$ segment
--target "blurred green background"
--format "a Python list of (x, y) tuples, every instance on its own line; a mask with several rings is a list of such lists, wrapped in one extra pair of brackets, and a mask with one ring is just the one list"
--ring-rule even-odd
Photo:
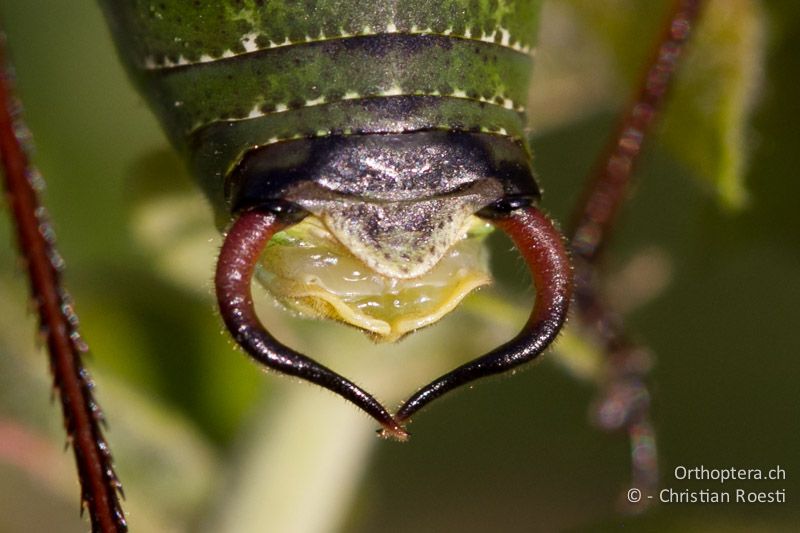
[[(492, 380), (434, 405), (415, 419), (410, 443), (401, 445), (373, 438), (374, 423), (328, 392), (265, 374), (230, 346), (214, 309), (210, 279), (217, 245), (212, 220), (142, 100), (132, 91), (118, 62), (97, 6), (88, 1), (2, 0), (0, 10), (36, 150), (34, 159), (48, 182), (46, 199), (68, 267), (66, 278), (92, 351), (89, 361), (110, 425), (108, 434), (125, 489), (133, 531), (575, 531), (609, 529), (763, 531), (793, 530), (800, 519), (800, 422), (798, 305), (800, 294), (798, 103), (800, 4), (730, 1), (739, 10), (709, 50), (718, 62), (731, 61), (731, 77), (687, 73), (689, 92), (711, 100), (699, 103), (684, 95), (642, 164), (635, 196), (624, 215), (609, 258), (610, 290), (629, 309), (628, 326), (659, 358), (651, 380), (664, 488), (787, 490), (787, 504), (661, 504), (642, 516), (626, 517), (614, 511), (619, 492), (628, 486), (628, 437), (591, 428), (586, 415), (596, 389), (548, 361), (510, 378)], [(553, 0), (548, 3), (531, 108), (537, 171), (545, 190), (544, 206), (563, 222), (623, 100), (661, 12), (654, 2)], [(51, 403), (45, 357), (35, 346), (34, 326), (7, 219), (0, 227), (0, 531), (83, 531), (71, 454), (64, 452), (58, 409)], [(492, 240), (499, 281), (495, 292), (483, 291), (456, 315), (398, 345), (378, 348), (356, 333), (336, 325), (315, 325), (287, 317), (267, 302), (262, 310), (278, 337), (343, 371), (392, 404), (445, 369), (508, 338), (523, 323), (530, 293), (522, 265), (502, 238)], [(781, 482), (687, 482), (673, 479), (678, 465), (749, 468), (784, 467), (789, 479)], [(746, 158), (746, 206), (736, 188), (735, 155)], [(756, 103), (743, 132), (736, 127), (750, 98)], [(763, 38), (736, 40), (753, 27), (763, 27)], [(711, 123), (699, 122), (690, 109), (710, 109)], [(714, 104), (732, 101), (727, 111), (716, 114)]]

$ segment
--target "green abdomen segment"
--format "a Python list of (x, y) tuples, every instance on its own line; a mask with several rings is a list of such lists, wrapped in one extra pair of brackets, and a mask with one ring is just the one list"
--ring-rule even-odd
[(103, 1), (121, 52), (140, 87), (159, 116), (173, 143), (186, 154), (194, 171), (218, 209), (224, 209), (223, 181), (248, 150), (273, 143), (319, 136), (442, 130), (484, 132), (506, 136), (524, 144), (525, 104), (531, 67), (530, 48), (535, 39), (540, 0), (515, 1), (497, 0), (402, 0), (375, 2), (352, 0), (208, 2), (203, 5), (188, 1)]

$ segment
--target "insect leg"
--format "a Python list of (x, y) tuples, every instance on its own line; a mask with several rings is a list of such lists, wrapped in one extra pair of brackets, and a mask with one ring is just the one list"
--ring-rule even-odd
[(638, 91), (623, 113), (607, 147), (598, 159), (582, 198), (575, 211), (571, 241), (576, 258), (589, 263), (597, 261), (606, 243), (621, 206), (626, 198), (635, 165), (641, 152), (642, 145), (665, 101), (679, 61), (700, 14), (703, 0), (677, 0), (666, 20), (663, 32), (659, 38), (639, 84)]
[(569, 234), (575, 269), (575, 314), (580, 323), (596, 336), (608, 360), (608, 378), (603, 395), (597, 405), (595, 419), (605, 429), (625, 428), (630, 435), (632, 451), (632, 485), (647, 492), (655, 488), (658, 482), (658, 471), (655, 447), (655, 435), (649, 416), (650, 397), (646, 385), (646, 377), (651, 365), (650, 353), (629, 339), (620, 317), (608, 307), (599, 291), (598, 265), (611, 233), (619, 211), (626, 198), (642, 146), (664, 104), (681, 56), (700, 16), (703, 0), (677, 0), (666, 19), (663, 31), (656, 43), (637, 92), (625, 111), (606, 149), (599, 157), (575, 212), (572, 229)]
[(535, 207), (510, 206), (514, 209), (504, 209), (480, 212), (485, 216), (490, 217), (493, 223), (508, 234), (522, 254), (531, 272), (537, 295), (534, 307), (523, 330), (513, 339), (488, 353), (447, 373), (424, 387), (404, 403), (397, 414), (398, 421), (404, 422), (424, 406), (449, 391), (482, 377), (505, 372), (531, 361), (544, 351), (555, 338), (565, 322), (572, 291), (572, 274), (569, 258), (563, 237), (548, 218)]
[(110, 450), (101, 430), (102, 413), (92, 394), (93, 383), (80, 357), (87, 349), (78, 331), (78, 321), (69, 297), (59, 282), (63, 261), (55, 248), (53, 231), (38, 197), (35, 181), (40, 178), (30, 163), (24, 144), (25, 130), (20, 117), (20, 108), (12, 93), (11, 78), (5, 55), (4, 36), (0, 32), (0, 150), (5, 186), (16, 229), (20, 252), (26, 263), (32, 294), (39, 316), (41, 333), (46, 338), (54, 384), (61, 401), (65, 427), (73, 448), (81, 486), (82, 509), (88, 507), (93, 531), (118, 532), (128, 530), (119, 499), (121, 485), (114, 471)]
[(347, 399), (378, 421), (382, 426), (381, 435), (405, 441), (409, 436), (404, 429), (375, 398), (347, 379), (313, 360), (283, 345), (268, 333), (256, 315), (251, 294), (251, 281), (255, 266), (266, 244), (275, 233), (297, 221), (290, 220), (286, 213), (255, 210), (242, 213), (227, 234), (218, 259), (215, 281), (218, 303), (223, 320), (237, 343), (256, 360), (265, 366), (281, 373), (301, 378), (323, 387)]

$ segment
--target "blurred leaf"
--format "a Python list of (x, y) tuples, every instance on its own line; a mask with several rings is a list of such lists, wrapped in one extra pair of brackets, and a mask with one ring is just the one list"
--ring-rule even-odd
[[(677, 76), (673, 94), (665, 112), (662, 127), (665, 143), (707, 188), (711, 189), (726, 208), (741, 208), (747, 200), (744, 179), (749, 148), (747, 128), (759, 91), (764, 59), (764, 16), (758, 0), (712, 0), (706, 4), (700, 25)], [(608, 2), (585, 0), (563, 0), (611, 55), (621, 81), (620, 87), (631, 87), (641, 74), (641, 69), (651, 49), (665, 10), (672, 3), (635, 0), (612, 0)], [(628, 97), (631, 89), (621, 89), (623, 96)]]
[[(231, 458), (227, 477), (217, 486), (217, 495), (201, 523), (200, 531), (240, 533), (270, 531), (283, 531), (297, 533), (320, 533), (337, 531), (354, 497), (369, 459), (369, 453), (379, 441), (365, 428), (365, 416), (339, 401), (333, 401), (330, 394), (284, 379), (277, 384), (268, 402), (262, 402), (242, 436), (242, 441)], [(303, 512), (298, 512), (298, 502), (303, 502)]]
[[(125, 413), (125, 417), (116, 417), (109, 433), (118, 460), (118, 471), (125, 483), (132, 528), (153, 531), (147, 524), (158, 523), (167, 531), (181, 531), (194, 521), (198, 511), (208, 499), (218, 476), (218, 459), (210, 443), (184, 415), (106, 375), (101, 375), (102, 397), (105, 408), (114, 413)], [(180, 480), (181, 490), (175, 490), (175, 480)]]
[(168, 282), (187, 291), (205, 296), (212, 293), (212, 280), (216, 261), (215, 252), (221, 244), (221, 238), (213, 223), (212, 210), (206, 198), (190, 179), (174, 151), (158, 150), (140, 158), (129, 172), (127, 182), (132, 193), (127, 204), (131, 230), (136, 243), (154, 263), (156, 272)]
[[(107, 435), (116, 460), (117, 469), (127, 494), (125, 505), (133, 528), (157, 532), (185, 530), (210, 492), (217, 467), (216, 454), (208, 440), (185, 415), (165, 405), (159, 399), (95, 369), (92, 373), (99, 384), (97, 396), (107, 413), (111, 413)], [(44, 353), (31, 340), (35, 321), (20, 319), (25, 306), (16, 308), (16, 313), (0, 314), (0, 440), (3, 444), (0, 462), (4, 469), (10, 464), (37, 489), (45, 493), (47, 501), (55, 500), (55, 507), (40, 502), (37, 510), (46, 513), (55, 512), (64, 501), (71, 504), (69, 514), (60, 519), (79, 525), (75, 488), (75, 469), (71, 453), (64, 448), (64, 434), (58, 415), (58, 404), (47, 401), (52, 388)], [(24, 297), (24, 286), (11, 282), (3, 271), (0, 275), (0, 299), (18, 301)], [(10, 518), (0, 520), (0, 530), (16, 522)], [(174, 490), (175, 480), (181, 480), (182, 490)], [(0, 493), (9, 494), (8, 485), (4, 483)], [(26, 445), (14, 447), (15, 441)]]
[(643, 63), (647, 58), (661, 23), (672, 0), (608, 0), (600, 2), (596, 0), (560, 0), (556, 3), (562, 3), (570, 8), (574, 17), (582, 27), (583, 32), (587, 30), (598, 40), (598, 44), (605, 53), (610, 54), (612, 63), (621, 79), (618, 87), (623, 98), (627, 97), (625, 91), (630, 89), (630, 82), (637, 78)]
[(664, 133), (667, 144), (719, 198), (726, 208), (741, 208), (748, 198), (744, 182), (750, 146), (747, 129), (758, 94), (763, 73), (764, 51), (764, 15), (757, 0), (713, 0), (706, 6), (704, 16), (676, 83), (673, 97), (664, 120)]
[[(622, 436), (601, 436), (586, 427), (584, 414), (590, 391), (545, 365), (502, 382), (483, 384), (418, 417), (410, 445), (382, 444), (372, 438), (373, 422), (327, 392), (269, 376), (232, 349), (213, 310), (209, 279), (216, 245), (199, 236), (214, 233), (206, 208), (186, 200), (183, 220), (169, 219), (150, 227), (153, 247), (139, 245), (129, 214), (145, 204), (137, 185), (173, 197), (181, 170), (174, 154), (141, 162), (141, 154), (166, 145), (154, 119), (130, 87), (111, 48), (96, 5), (45, 0), (11, 0), (0, 4), (10, 37), (27, 116), (39, 150), (37, 159), (49, 185), (48, 200), (68, 264), (67, 277), (94, 352), (90, 362), (111, 427), (109, 436), (129, 500), (127, 508), (135, 530), (162, 531), (166, 511), (171, 529), (198, 530), (188, 508), (236, 528), (271, 525), (263, 519), (280, 503), (279, 518), (335, 527), (365, 469), (368, 473), (346, 531), (469, 531), (589, 528), (610, 515), (609, 499), (625, 476), (628, 461)], [(797, 242), (795, 226), (796, 206), (791, 108), (796, 107), (798, 19), (787, 16), (793, 2), (764, 4), (777, 15), (784, 42), (769, 78), (777, 97), (762, 117), (764, 139), (757, 155), (762, 180), (752, 186), (757, 208), (734, 221), (704, 212), (684, 171), (656, 153), (652, 179), (639, 192), (613, 251), (623, 256), (657, 240), (675, 262), (675, 276), (666, 295), (632, 316), (631, 328), (660, 355), (656, 394), (664, 465), (710, 463), (749, 466), (786, 462), (790, 473), (797, 470), (796, 389)], [(537, 139), (537, 167), (548, 183), (547, 208), (568, 200), (607, 132), (607, 117), (579, 120), (623, 103), (649, 49), (665, 2), (651, 0), (552, 0), (546, 4), (558, 24), (547, 24), (537, 53), (533, 97), (543, 102), (531, 113), (537, 130), (550, 130)], [(484, 290), (461, 313), (395, 346), (373, 347), (359, 334), (335, 324), (310, 325), (288, 317), (269, 302), (258, 311), (284, 341), (315, 354), (393, 404), (416, 386), (519, 331), (530, 302), (492, 297)], [(0, 407), (4, 416), (49, 437), (62, 468), (47, 469), (51, 455), (41, 457), (54, 485), (30, 496), (13, 477), (0, 474), (0, 492), (12, 497), (0, 511), (0, 531), (86, 530), (78, 516), (73, 459), (64, 452), (58, 409), (47, 404), (50, 388), (43, 354), (32, 352), (33, 320), (24, 329), (25, 296), (11, 298), (2, 292), (0, 320), (12, 334), (0, 340)], [(695, 80), (716, 86), (715, 92), (697, 86), (695, 91), (728, 102), (727, 114), (712, 110), (713, 128), (673, 126), (679, 149), (692, 146), (713, 163), (721, 156), (707, 145), (740, 120), (731, 89), (709, 75)], [(695, 520), (698, 530), (741, 524), (773, 531), (797, 516), (796, 506), (727, 508)], [(589, 381), (602, 379), (603, 362), (595, 349), (567, 330), (550, 359)], [(682, 529), (673, 517), (705, 511), (685, 506), (664, 506), (649, 517), (654, 528)], [(0, 221), (0, 257), (7, 271), (14, 263), (5, 221)], [(524, 267), (509, 253), (497, 268), (524, 280)], [(24, 278), (5, 273), (0, 285), (12, 283), (24, 295)], [(32, 360), (38, 384), (28, 383), (26, 365)], [(717, 43), (726, 47), (746, 36), (732, 34)], [(743, 33), (745, 20), (733, 20), (729, 31)], [(299, 497), (280, 499), (287, 483)], [(211, 482), (220, 497), (202, 499)], [(612, 518), (612, 527), (641, 525)], [(733, 70), (743, 85), (752, 73)], [(789, 476), (790, 495), (798, 483)], [(134, 167), (133, 179), (122, 179)]]
[(548, 1), (543, 7), (541, 28), (535, 54), (531, 85), (528, 98), (529, 123), (537, 137), (552, 129), (561, 128), (601, 109), (608, 109), (615, 93), (619, 91), (618, 77), (613, 68), (614, 63), (611, 51), (602, 45), (598, 36), (585, 30), (585, 25), (575, 16), (576, 8), (566, 1)]

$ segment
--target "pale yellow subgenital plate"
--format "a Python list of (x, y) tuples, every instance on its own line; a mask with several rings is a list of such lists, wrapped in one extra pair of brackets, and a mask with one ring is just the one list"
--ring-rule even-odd
[(264, 251), (256, 277), (279, 301), (304, 315), (337, 320), (362, 329), (379, 342), (392, 342), (415, 330), (436, 322), (456, 307), (464, 297), (474, 289), (491, 282), (486, 251), (483, 245), (484, 238), (491, 230), (491, 225), (472, 216), (463, 229), (462, 236), (433, 267), (421, 276), (405, 279), (391, 278), (375, 272), (358, 259), (333, 236), (319, 219), (310, 215), (304, 221), (275, 236)]

